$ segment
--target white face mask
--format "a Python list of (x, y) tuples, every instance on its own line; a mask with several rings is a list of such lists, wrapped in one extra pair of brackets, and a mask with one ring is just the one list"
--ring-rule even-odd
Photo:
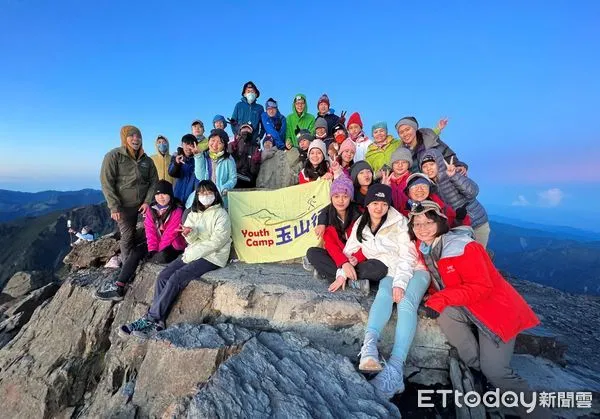
[(211, 205), (215, 200), (215, 195), (213, 194), (209, 194), (211, 195), (198, 195), (199, 202), (205, 207), (207, 207)]
[(256, 94), (254, 93), (247, 93), (245, 96), (249, 104), (252, 104), (255, 100), (256, 98)]

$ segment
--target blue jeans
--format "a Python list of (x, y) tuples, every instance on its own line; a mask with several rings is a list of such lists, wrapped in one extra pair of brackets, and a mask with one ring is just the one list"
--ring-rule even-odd
[[(428, 288), (430, 281), (430, 276), (427, 271), (416, 270), (409, 282), (403, 298), (397, 306), (397, 319), (394, 344), (391, 355), (396, 358), (398, 358), (403, 362), (405, 361), (416, 331), (417, 321), (417, 310), (421, 300)], [(379, 282), (379, 288), (369, 313), (367, 327), (367, 331), (373, 332), (379, 337), (390, 318), (392, 313), (393, 304), (392, 287), (392, 277), (387, 276)]]

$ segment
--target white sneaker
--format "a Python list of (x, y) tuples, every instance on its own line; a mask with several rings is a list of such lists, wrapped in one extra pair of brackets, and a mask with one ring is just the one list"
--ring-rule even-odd
[(302, 263), (303, 269), (309, 272), (313, 271), (313, 267), (306, 256), (303, 256), (302, 261)]

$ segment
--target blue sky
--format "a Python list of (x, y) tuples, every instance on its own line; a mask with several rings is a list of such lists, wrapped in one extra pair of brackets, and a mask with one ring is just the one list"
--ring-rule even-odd
[[(359, 111), (366, 126), (385, 119), (390, 127), (403, 115), (415, 115), (423, 126), (434, 125), (440, 116), (449, 116), (450, 123), (442, 137), (471, 168), (469, 175), (481, 185), (481, 200), (492, 213), (504, 208), (535, 214), (538, 209), (558, 213), (586, 199), (597, 209), (600, 205), (600, 135), (597, 127), (600, 65), (599, 41), (600, 2), (484, 2), (345, 2), (211, 2), (105, 1), (101, 2), (4, 0), (0, 2), (0, 144), (0, 188), (24, 190), (98, 188), (98, 172), (104, 152), (119, 144), (119, 127), (131, 123), (141, 128), (147, 150), (153, 150), (153, 141), (160, 132), (177, 144), (193, 119), (201, 118), (208, 127), (215, 113), (230, 116), (245, 81), (253, 80), (261, 91), (261, 104), (271, 95), (279, 101), (281, 112), (289, 114), (294, 93), (307, 93), (310, 111), (315, 114), (317, 97), (327, 91), (336, 110)], [(600, 226), (590, 210), (588, 221)]]

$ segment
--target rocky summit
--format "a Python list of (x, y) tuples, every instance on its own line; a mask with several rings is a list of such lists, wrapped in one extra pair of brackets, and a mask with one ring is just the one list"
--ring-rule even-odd
[[(237, 262), (191, 282), (172, 307), (166, 329), (147, 341), (119, 338), (116, 328), (145, 314), (151, 300), (154, 282), (162, 266), (147, 264), (140, 267), (134, 283), (122, 302), (116, 304), (93, 299), (94, 290), (115, 275), (113, 270), (93, 266), (108, 257), (107, 250), (115, 247), (113, 239), (108, 237), (95, 244), (83, 244), (71, 257), (73, 272), (59, 286), (53, 278), (47, 282), (35, 275), (20, 274), (9, 281), (10, 293), (3, 294), (0, 311), (6, 332), (0, 332), (5, 345), (0, 351), (0, 400), (5, 418), (264, 418), (302, 418), (401, 417), (464, 417), (475, 412), (439, 408), (421, 412), (407, 395), (417, 388), (451, 388), (450, 371), (460, 371), (444, 337), (434, 320), (421, 318), (405, 371), (408, 382), (406, 394), (390, 402), (381, 398), (355, 366), (372, 298), (351, 290), (329, 294), (326, 281), (315, 279), (296, 264), (247, 265)], [(534, 389), (549, 391), (593, 391), (594, 409), (556, 411), (561, 417), (575, 417), (597, 413), (600, 382), (597, 372), (570, 358), (572, 340), (566, 346), (548, 314), (540, 313), (549, 325), (519, 336), (514, 364), (518, 372), (530, 380)], [(382, 355), (388, 356), (393, 339), (393, 318), (380, 343)], [(535, 287), (536, 304), (540, 304), (541, 288)]]

